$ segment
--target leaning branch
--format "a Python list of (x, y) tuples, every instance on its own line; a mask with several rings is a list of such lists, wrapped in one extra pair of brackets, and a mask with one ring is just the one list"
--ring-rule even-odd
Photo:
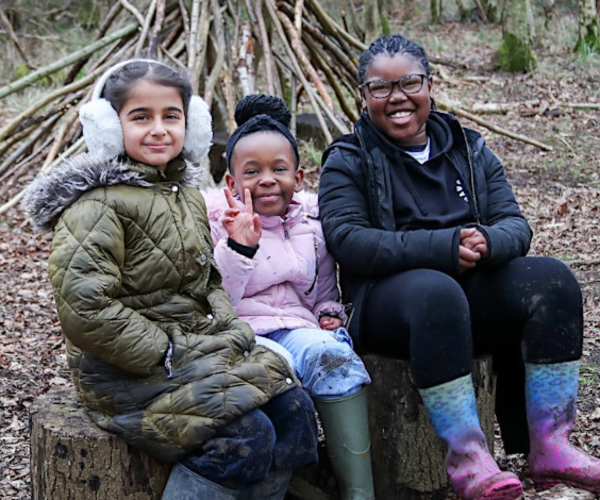
[(134, 32), (138, 28), (138, 23), (132, 23), (97, 41), (75, 52), (64, 58), (49, 65), (39, 69), (22, 78), (0, 88), (0, 99), (21, 90), (46, 77), (70, 65), (119, 39), (124, 37)]
[(292, 68), (302, 83), (315, 113), (323, 134), (327, 142), (331, 142), (332, 138), (319, 107), (318, 103), (313, 90), (308, 80), (303, 74), (292, 48), (288, 42), (282, 25), (278, 17), (274, 0), (266, 0), (265, 4), (281, 41), (288, 55)]
[(7, 138), (10, 133), (14, 130), (25, 120), (33, 115), (37, 111), (41, 109), (49, 103), (54, 101), (60, 97), (79, 90), (95, 81), (108, 67), (108, 65), (103, 65), (83, 78), (69, 85), (56, 90), (40, 99), (34, 103), (9, 122), (3, 129), (0, 129), (0, 142)]
[(142, 31), (139, 37), (135, 52), (136, 56), (140, 56), (146, 39), (150, 28), (151, 21), (153, 17), (156, 8), (157, 0), (152, 0), (147, 14), (142, 25)]
[(33, 70), (33, 66), (29, 62), (27, 55), (25, 51), (21, 45), (12, 27), (12, 25), (1, 6), (0, 7), (0, 23), (4, 28), (12, 43), (23, 60), (28, 69)]

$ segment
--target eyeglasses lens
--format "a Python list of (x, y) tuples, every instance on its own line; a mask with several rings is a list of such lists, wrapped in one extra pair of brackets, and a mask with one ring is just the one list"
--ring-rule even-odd
[(368, 84), (369, 91), (374, 98), (385, 98), (391, 95), (393, 91), (393, 87), (396, 83), (404, 94), (413, 94), (417, 93), (421, 90), (423, 83), (423, 77), (419, 75), (415, 75), (398, 81), (392, 81), (384, 80), (372, 82)]

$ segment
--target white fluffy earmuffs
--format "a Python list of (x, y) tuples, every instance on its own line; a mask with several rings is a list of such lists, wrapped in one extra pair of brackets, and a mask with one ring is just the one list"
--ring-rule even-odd
[[(146, 62), (156, 64), (163, 64), (157, 61), (148, 59), (132, 59), (118, 63), (106, 71), (99, 79), (92, 94), (91, 100), (80, 108), (79, 118), (83, 128), (83, 134), (90, 156), (100, 161), (109, 161), (124, 153), (123, 134), (119, 116), (108, 100), (101, 97), (106, 82), (111, 75), (127, 64), (134, 62)], [(186, 114), (186, 131), (182, 155), (186, 160), (197, 162), (207, 154), (212, 144), (212, 118), (207, 104), (199, 95), (192, 95)]]

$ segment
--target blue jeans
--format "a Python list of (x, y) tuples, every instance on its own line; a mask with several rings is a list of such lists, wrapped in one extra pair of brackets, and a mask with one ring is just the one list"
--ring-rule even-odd
[[(348, 333), (342, 328), (332, 332), (327, 330), (306, 328), (293, 330), (284, 329), (275, 331), (263, 336), (280, 345), (273, 349), (279, 352), (281, 346), (291, 355), (295, 371), (304, 388), (311, 396), (326, 397), (342, 397), (355, 393), (364, 385), (369, 384), (371, 380), (359, 356), (353, 351)], [(260, 342), (268, 346), (269, 342)]]

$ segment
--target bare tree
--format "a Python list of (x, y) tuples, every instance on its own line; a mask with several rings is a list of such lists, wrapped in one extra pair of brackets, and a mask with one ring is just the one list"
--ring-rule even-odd
[(381, 8), (379, 0), (364, 0), (363, 5), (363, 15), (365, 35), (364, 41), (368, 44), (383, 34), (382, 31), (382, 27)]
[(477, 6), (481, 13), (481, 16), (484, 21), (491, 22), (495, 22), (499, 20), (499, 15), (500, 9), (498, 0), (476, 0)]
[(503, 41), (498, 53), (500, 66), (502, 70), (512, 72), (527, 72), (532, 70), (537, 64), (535, 56), (532, 51), (532, 46), (535, 36), (535, 31), (531, 4), (530, 0), (507, 0), (503, 18)]
[(600, 43), (599, 20), (597, 6), (595, 0), (579, 0), (580, 11), (579, 28), (579, 36), (574, 50), (581, 53), (600, 52)]
[(457, 9), (460, 17), (461, 21), (465, 21), (469, 19), (470, 15), (470, 9), (464, 5), (463, 0), (456, 0)]
[(442, 17), (443, 8), (443, 4), (442, 0), (430, 0), (430, 7), (431, 17), (432, 23), (437, 23), (435, 24), (441, 23)]

